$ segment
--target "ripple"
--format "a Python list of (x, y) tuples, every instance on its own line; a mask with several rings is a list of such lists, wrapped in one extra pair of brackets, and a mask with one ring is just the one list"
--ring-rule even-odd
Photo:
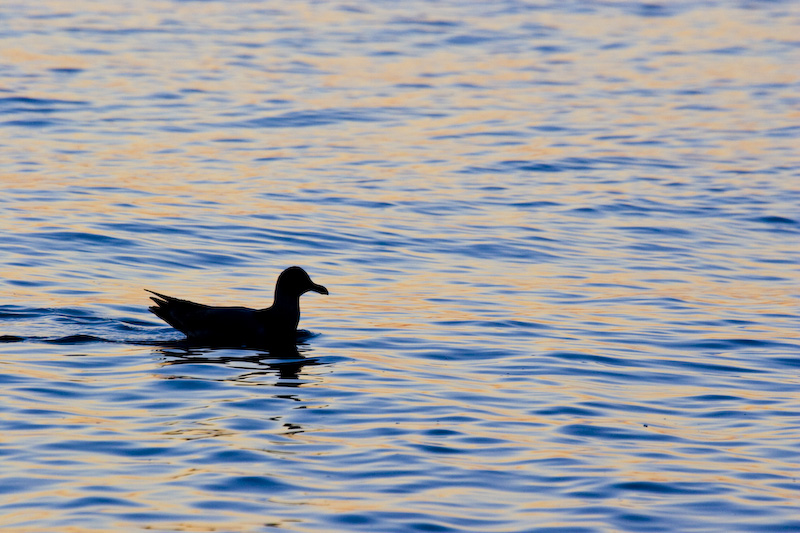
[(213, 493), (237, 492), (267, 494), (271, 495), (298, 489), (294, 485), (287, 483), (265, 476), (234, 476), (211, 483), (207, 484), (202, 487)]
[[(414, 1), (399, 8), (383, 5), (293, 4), (268, 9), (258, 2), (151, 2), (102, 10), (78, 0), (50, 14), (21, 5), (4, 13), (0, 103), (5, 166), (0, 215), (0, 329), (1, 529), (55, 531), (85, 529), (376, 531), (592, 531), (772, 531), (800, 529), (796, 519), (798, 318), (797, 305), (797, 81), (775, 65), (795, 65), (797, 5), (789, 2), (749, 5), (508, 2), (455, 5)], [(203, 302), (263, 307), (272, 300), (275, 275), (291, 264), (302, 265), (331, 290), (331, 297), (304, 296), (297, 349), (268, 351), (192, 346), (149, 314), (144, 286)]]

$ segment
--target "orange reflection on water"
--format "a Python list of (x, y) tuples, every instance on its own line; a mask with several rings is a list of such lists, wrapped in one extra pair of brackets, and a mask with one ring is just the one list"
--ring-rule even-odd
[[(32, 46), (29, 48), (5, 48), (2, 52), (2, 56), (3, 60), (25, 70), (42, 69), (64, 68), (75, 69), (84, 69), (90, 67), (90, 63), (85, 57), (65, 54), (54, 54), (50, 52), (37, 52), (38, 46)], [(42, 96), (42, 93), (33, 93), (37, 96)], [(54, 97), (51, 93), (45, 97)]]

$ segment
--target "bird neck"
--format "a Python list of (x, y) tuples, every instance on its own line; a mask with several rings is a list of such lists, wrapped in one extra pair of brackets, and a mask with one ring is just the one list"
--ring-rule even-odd
[(294, 323), (295, 329), (299, 321), (300, 312), (299, 303), (299, 295), (288, 293), (282, 291), (276, 290), (272, 309), (273, 309)]
[(274, 301), (273, 305), (278, 306), (282, 308), (299, 308), (299, 301), (300, 295), (299, 295), (279, 289), (276, 289), (274, 297)]

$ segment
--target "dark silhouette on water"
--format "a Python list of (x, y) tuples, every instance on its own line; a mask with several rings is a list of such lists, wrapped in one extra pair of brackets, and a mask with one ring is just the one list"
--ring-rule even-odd
[[(278, 379), (273, 385), (277, 387), (297, 387), (302, 385), (301, 378), (302, 371), (305, 366), (313, 366), (322, 364), (317, 358), (304, 356), (311, 350), (299, 349), (293, 345), (278, 349), (262, 350), (220, 350), (215, 347), (181, 346), (176, 343), (171, 347), (161, 347), (154, 352), (162, 356), (165, 365), (202, 364), (222, 365), (242, 372), (234, 376), (228, 376), (226, 380), (242, 382), (254, 379), (259, 380), (265, 377), (274, 377)], [(166, 379), (174, 379), (176, 376), (166, 376)]]
[(149, 307), (150, 311), (169, 324), (186, 335), (189, 342), (203, 345), (233, 347), (237, 346), (268, 347), (294, 345), (297, 338), (297, 326), (300, 318), (299, 297), (306, 292), (312, 291), (327, 295), (328, 291), (324, 286), (313, 283), (308, 274), (301, 267), (293, 266), (285, 270), (279, 275), (276, 285), (273, 305), (265, 309), (254, 309), (243, 307), (226, 307), (210, 306), (176, 298), (145, 289), (156, 296), (151, 298), (157, 305)]

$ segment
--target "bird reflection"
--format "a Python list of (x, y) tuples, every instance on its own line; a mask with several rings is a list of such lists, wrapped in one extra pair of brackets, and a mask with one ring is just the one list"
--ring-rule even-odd
[(272, 385), (282, 387), (298, 387), (304, 383), (299, 379), (304, 366), (321, 364), (319, 360), (303, 355), (311, 351), (294, 345), (268, 351), (231, 348), (198, 347), (178, 341), (158, 348), (154, 352), (162, 357), (164, 366), (192, 364), (222, 364), (229, 368), (246, 371), (226, 381), (248, 382), (252, 383), (256, 378), (266, 376), (277, 376), (278, 380)]

